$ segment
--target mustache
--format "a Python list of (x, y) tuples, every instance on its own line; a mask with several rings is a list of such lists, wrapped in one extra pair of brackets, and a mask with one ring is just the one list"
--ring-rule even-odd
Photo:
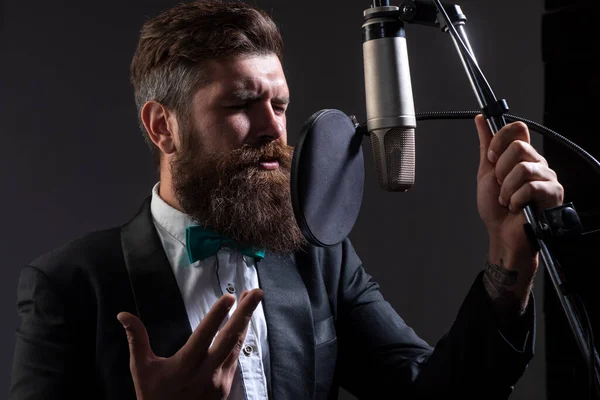
[(257, 168), (261, 162), (268, 161), (277, 161), (282, 169), (290, 171), (294, 148), (278, 140), (264, 144), (259, 147), (253, 147), (249, 145), (244, 145), (240, 148), (231, 151), (219, 160), (218, 164), (223, 167), (227, 166), (227, 169), (242, 170), (250, 168)]

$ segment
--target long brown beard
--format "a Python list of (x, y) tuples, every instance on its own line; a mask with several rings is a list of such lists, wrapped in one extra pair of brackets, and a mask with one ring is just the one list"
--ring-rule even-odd
[[(290, 191), (290, 173), (293, 148), (280, 141), (273, 141), (258, 148), (254, 148), (247, 145), (226, 154), (215, 154), (198, 156), (199, 145), (192, 139), (187, 141), (183, 153), (170, 163), (174, 193), (183, 211), (199, 224), (242, 243), (280, 254), (286, 254), (299, 250), (306, 242), (297, 224), (291, 204)], [(260, 161), (275, 160), (279, 162), (279, 168), (275, 170), (265, 170), (260, 167)]]

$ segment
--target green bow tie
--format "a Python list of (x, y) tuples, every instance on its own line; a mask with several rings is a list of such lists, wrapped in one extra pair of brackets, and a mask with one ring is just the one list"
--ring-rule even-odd
[(225, 245), (238, 250), (243, 254), (252, 257), (256, 260), (264, 259), (265, 254), (265, 250), (259, 250), (248, 246), (244, 246), (230, 238), (224, 237), (215, 232), (208, 230), (201, 226), (191, 226), (186, 229), (186, 247), (190, 263), (207, 258), (217, 253), (220, 248)]

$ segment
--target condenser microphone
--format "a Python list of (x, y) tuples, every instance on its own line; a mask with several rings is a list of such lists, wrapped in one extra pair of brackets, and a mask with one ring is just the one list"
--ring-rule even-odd
[(387, 191), (406, 191), (411, 188), (415, 180), (415, 135), (416, 121), (404, 25), (399, 16), (399, 7), (389, 6), (387, 2), (375, 2), (375, 6), (364, 11), (364, 21), (362, 27), (367, 126), (371, 141), (373, 154), (380, 186)]

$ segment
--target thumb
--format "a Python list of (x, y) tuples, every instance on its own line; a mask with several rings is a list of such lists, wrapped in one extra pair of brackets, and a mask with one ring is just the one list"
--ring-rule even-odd
[(484, 116), (480, 114), (475, 117), (475, 123), (477, 130), (479, 138), (480, 146), (480, 160), (479, 169), (480, 173), (491, 167), (491, 163), (488, 158), (488, 150), (491, 142), (493, 138), (493, 135)]
[(149, 338), (146, 330), (140, 319), (132, 314), (127, 312), (122, 312), (117, 315), (117, 318), (124, 327), (129, 345), (130, 359), (130, 365), (133, 367), (145, 362), (147, 360), (153, 356), (149, 341)]

